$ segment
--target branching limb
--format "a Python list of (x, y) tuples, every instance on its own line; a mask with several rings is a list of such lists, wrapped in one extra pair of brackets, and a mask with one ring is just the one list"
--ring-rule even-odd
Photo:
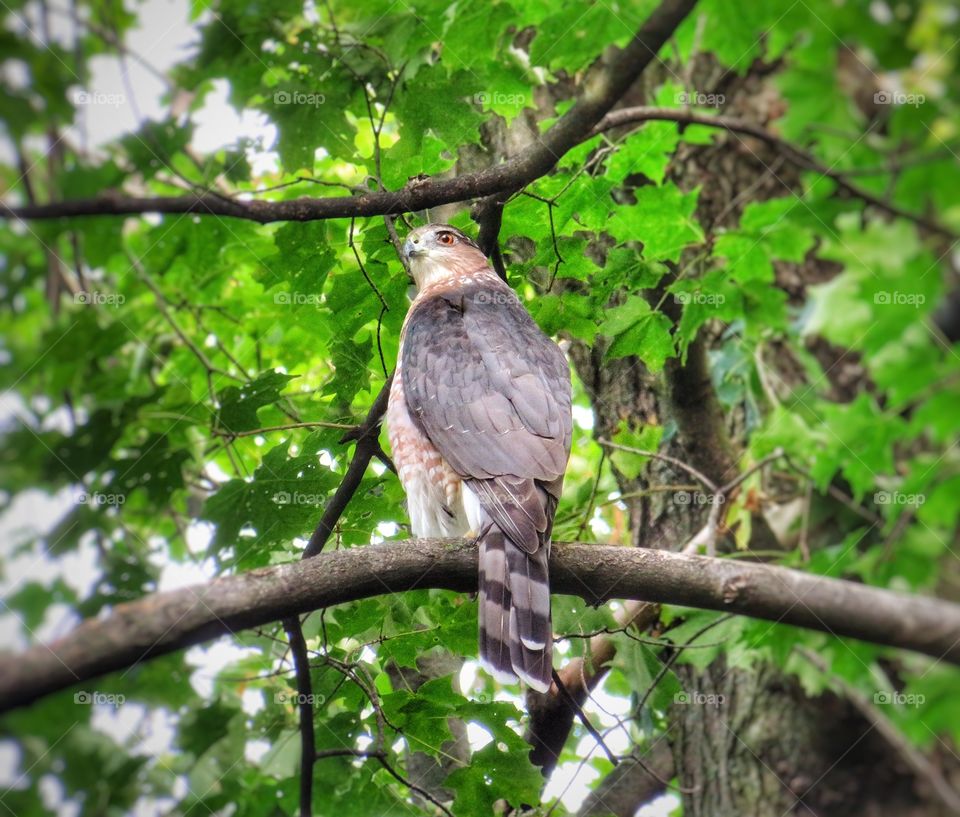
[[(357, 195), (325, 198), (304, 198), (282, 201), (240, 201), (202, 190), (182, 197), (131, 197), (110, 193), (96, 198), (40, 204), (36, 202), (17, 207), (0, 203), (0, 217), (30, 220), (107, 215), (131, 215), (149, 213), (188, 213), (234, 217), (264, 223), (286, 220), (300, 221), (396, 214), (482, 198), (476, 218), (481, 226), (481, 237), (496, 265), (499, 250), (495, 245), (500, 219), (492, 217), (510, 195), (551, 170), (556, 160), (575, 145), (608, 130), (655, 120), (701, 125), (755, 138), (776, 149), (785, 160), (834, 180), (845, 196), (860, 200), (892, 216), (911, 221), (926, 232), (957, 242), (960, 234), (929, 217), (909, 211), (874, 194), (849, 179), (854, 173), (827, 167), (810, 154), (763, 127), (731, 117), (702, 114), (691, 110), (640, 106), (612, 111), (581, 133), (548, 165), (541, 154), (543, 143), (537, 143), (509, 161), (486, 170), (442, 180), (416, 182), (399, 191), (355, 191)], [(552, 133), (578, 109), (574, 108), (547, 133)], [(582, 109), (572, 121), (579, 124), (587, 118)], [(663, 6), (694, 5), (664, 2)]]
[(0, 205), (0, 217), (30, 219), (153, 213), (190, 213), (241, 218), (262, 223), (401, 214), (513, 191), (548, 173), (562, 156), (590, 135), (595, 127), (622, 97), (694, 7), (696, 0), (662, 0), (630, 41), (609, 60), (596, 62), (582, 84), (588, 91), (536, 141), (507, 161), (485, 170), (448, 179), (416, 181), (397, 191), (373, 191), (352, 196), (278, 201), (239, 201), (208, 191), (196, 191), (180, 197), (132, 197), (110, 194), (92, 199), (20, 206)]
[(890, 215), (911, 221), (927, 232), (955, 241), (960, 240), (960, 235), (946, 226), (923, 215), (910, 212), (878, 196), (849, 180), (847, 172), (826, 166), (811, 154), (792, 144), (763, 127), (731, 117), (702, 114), (690, 109), (662, 108), (639, 106), (619, 109), (605, 116), (593, 131), (593, 135), (615, 128), (655, 120), (676, 122), (682, 124), (696, 124), (721, 129), (755, 138), (771, 146), (789, 161), (803, 169), (810, 170), (835, 181), (839, 187), (847, 196), (858, 199)]
[(581, 722), (602, 749), (614, 766), (618, 765), (619, 761), (617, 757), (610, 749), (605, 742), (603, 738), (590, 721), (580, 704), (571, 694), (567, 689), (562, 679), (555, 669), (552, 674), (554, 684), (556, 685), (560, 695), (574, 711)]

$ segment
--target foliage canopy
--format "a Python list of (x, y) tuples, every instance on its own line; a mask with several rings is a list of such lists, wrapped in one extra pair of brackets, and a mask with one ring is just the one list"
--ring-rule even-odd
[[(743, 469), (780, 448), (803, 470), (781, 504), (809, 503), (790, 531), (830, 529), (828, 539), (778, 554), (783, 564), (901, 590), (955, 596), (960, 357), (934, 316), (956, 281), (954, 230), (960, 230), (957, 18), (946, 0), (901, 4), (700, 0), (643, 77), (642, 104), (753, 120), (815, 159), (819, 170), (725, 128), (658, 120), (591, 136), (506, 204), (500, 233), (509, 279), (544, 330), (612, 361), (630, 357), (656, 378), (708, 338), (713, 385), (743, 444)], [(0, 228), (4, 304), (0, 381), (7, 392), (1, 483), (5, 516), (3, 620), (16, 647), (65, 631), (71, 623), (178, 582), (297, 559), (350, 461), (340, 436), (363, 418), (394, 364), (409, 286), (382, 217), (264, 224), (195, 213), (4, 222)], [(68, 10), (34, 2), (5, 5), (1, 114), (7, 151), (0, 171), (7, 204), (89, 198), (108, 192), (153, 197), (210, 189), (224, 196), (276, 200), (402, 188), (412, 179), (477, 169), (501, 158), (490, 139), (548, 127), (581, 91), (580, 79), (605, 48), (625, 45), (657, 4), (652, 0), (557, 4), (537, 0), (479, 3), (421, 0), (314, 3), (193, 0), (188, 12), (195, 40), (165, 74), (164, 111), (100, 146), (84, 143), (83, 118), (105, 116), (111, 103), (90, 88), (99, 60), (123, 72), (145, 55), (117, 49), (150, 7), (79, 1)], [(299, 761), (297, 690), (283, 628), (240, 634), (226, 665), (207, 647), (146, 662), (98, 681), (97, 694), (123, 697), (122, 706), (90, 705), (66, 691), (4, 718), (15, 782), (0, 803), (22, 817), (76, 802), (79, 814), (171, 813), (291, 814), (297, 809)], [(408, 687), (400, 671), (429, 651), (476, 657), (476, 607), (472, 599), (436, 590), (357, 601), (306, 619), (318, 751), (369, 747), (383, 731), (390, 768), (364, 757), (329, 757), (315, 766), (314, 813), (364, 815), (434, 812), (389, 770), (405, 770), (409, 752), (448, 755), (454, 721), (468, 722), (474, 752), (446, 781), (457, 817), (492, 814), (495, 801), (539, 803), (541, 778), (527, 757), (521, 702), (471, 670)], [(818, 694), (829, 681), (792, 648), (808, 645), (869, 698), (895, 683), (884, 674), (893, 651), (760, 622), (721, 621), (678, 661), (703, 668), (722, 650), (732, 667), (774, 661)], [(578, 381), (574, 453), (555, 532), (556, 539), (633, 542), (618, 490), (650, 467), (647, 457), (605, 452), (593, 434), (591, 390)], [(662, 648), (620, 633), (605, 693), (632, 715), (621, 748), (649, 746), (665, 733), (681, 682), (668, 670), (637, 714), (632, 709), (657, 676)], [(924, 704), (885, 711), (919, 748), (960, 740), (956, 670), (924, 658), (896, 656), (900, 682)], [(331, 548), (405, 536), (402, 490), (392, 473), (375, 461), (336, 526)], [(710, 181), (682, 171), (690, 155), (717, 147), (783, 182), (775, 197), (737, 189), (739, 219), (729, 227), (702, 196)], [(260, 113), (275, 132), (274, 144), (244, 138), (207, 151), (193, 145), (208, 105), (225, 88), (230, 107)], [(559, 661), (583, 653), (581, 633), (616, 627), (614, 605), (591, 611), (569, 597), (554, 597)], [(778, 504), (758, 472), (725, 510), (738, 547), (747, 548), (757, 503)], [(672, 607), (663, 612), (670, 641), (681, 644), (719, 617)], [(623, 424), (615, 441), (642, 450), (671, 442), (676, 426)], [(844, 192), (838, 174), (904, 214), (938, 221), (940, 234)], [(837, 485), (863, 513), (844, 511), (827, 493)], [(138, 118), (135, 87), (112, 102)], [(599, 751), (588, 762), (597, 780), (612, 767)], [(571, 740), (560, 762), (577, 760), (578, 740)], [(475, 232), (466, 208), (452, 222)], [(743, 91), (754, 74), (764, 90)]]

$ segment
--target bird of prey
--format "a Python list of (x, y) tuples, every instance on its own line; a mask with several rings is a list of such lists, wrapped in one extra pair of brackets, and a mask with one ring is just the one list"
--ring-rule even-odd
[(403, 325), (399, 358), (386, 418), (394, 461), (406, 493), (412, 530), (415, 537), (456, 537), (475, 534), (479, 545), (479, 648), (482, 666), (498, 680), (511, 683), (517, 677), (542, 693), (549, 689), (552, 676), (552, 639), (548, 563), (553, 520), (570, 451), (572, 426), (570, 373), (566, 359), (557, 345), (540, 330), (511, 288), (498, 277), (475, 242), (451, 225), (435, 224), (413, 229), (402, 247), (418, 291)]

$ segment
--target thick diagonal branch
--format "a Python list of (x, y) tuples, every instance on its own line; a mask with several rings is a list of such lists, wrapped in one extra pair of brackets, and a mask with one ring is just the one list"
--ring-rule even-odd
[(563, 155), (586, 138), (629, 88), (692, 9), (697, 0), (663, 0), (627, 45), (608, 61), (597, 63), (584, 80), (584, 90), (577, 102), (540, 139), (518, 154), (501, 164), (485, 170), (452, 178), (414, 183), (398, 191), (376, 191), (354, 196), (297, 199), (281, 201), (241, 201), (210, 192), (200, 192), (178, 197), (144, 198), (110, 195), (84, 200), (17, 207), (0, 204), (0, 216), (31, 219), (102, 215), (128, 215), (148, 213), (197, 213), (242, 218), (262, 223), (357, 217), (405, 213), (518, 189), (549, 172)]
[[(192, 213), (235, 217), (265, 223), (284, 220), (317, 220), (399, 213), (487, 196), (475, 215), (481, 225), (480, 243), (500, 271), (496, 241), (504, 201), (512, 193), (542, 175), (514, 177), (500, 169), (514, 166), (509, 162), (487, 170), (440, 181), (422, 182), (400, 191), (382, 191), (354, 197), (302, 198), (284, 201), (240, 201), (211, 192), (179, 197), (131, 197), (115, 194), (89, 199), (63, 201), (14, 207), (0, 203), (0, 217), (34, 220), (104, 215), (135, 215), (149, 213)], [(762, 126), (732, 117), (704, 114), (688, 109), (637, 106), (611, 111), (580, 137), (582, 141), (609, 130), (641, 124), (648, 121), (672, 121), (682, 125), (702, 125), (757, 139), (772, 147), (791, 163), (833, 179), (843, 195), (860, 200), (892, 216), (913, 222), (924, 231), (955, 241), (960, 235), (949, 227), (927, 216), (907, 210), (886, 199), (876, 195), (849, 179), (851, 172), (826, 166), (812, 155)]]

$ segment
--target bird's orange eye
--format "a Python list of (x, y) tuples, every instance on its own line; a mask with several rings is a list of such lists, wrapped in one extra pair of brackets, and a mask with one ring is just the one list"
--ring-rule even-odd
[(452, 245), (455, 240), (453, 234), (448, 232), (443, 232), (438, 234), (437, 239), (439, 243), (446, 245)]

